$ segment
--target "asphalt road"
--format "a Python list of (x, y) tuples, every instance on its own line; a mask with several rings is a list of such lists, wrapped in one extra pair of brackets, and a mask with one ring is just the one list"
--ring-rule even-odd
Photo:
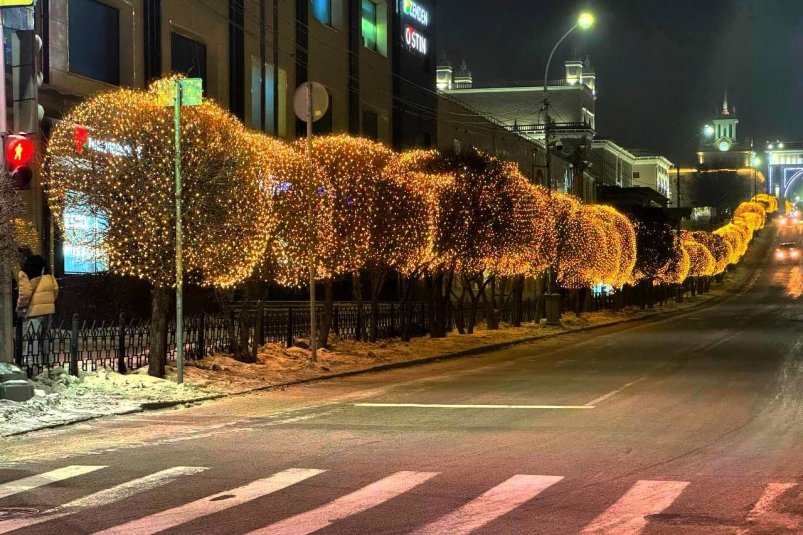
[(51, 534), (115, 533), (284, 534), (393, 534), (646, 533), (650, 534), (803, 533), (803, 311), (798, 300), (803, 292), (803, 278), (799, 265), (777, 265), (768, 257), (762, 260), (745, 291), (727, 300), (660, 321), (623, 325), (585, 334), (574, 334), (476, 357), (320, 383), (177, 410), (107, 419), (0, 442), (3, 455), (14, 463), (0, 468), (0, 532)]

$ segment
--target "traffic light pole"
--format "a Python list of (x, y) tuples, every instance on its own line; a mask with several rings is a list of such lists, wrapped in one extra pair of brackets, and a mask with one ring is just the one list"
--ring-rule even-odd
[[(11, 280), (12, 274), (12, 266), (7, 265), (6, 261), (0, 261), (0, 362), (13, 362), (13, 310)], [(0, 142), (4, 148), (7, 131), (5, 76), (5, 59), (4, 55), (0, 60), (0, 85)], [(5, 151), (0, 149), (0, 172), (5, 172)], [(3, 29), (3, 9), (0, 7), (0, 33)]]

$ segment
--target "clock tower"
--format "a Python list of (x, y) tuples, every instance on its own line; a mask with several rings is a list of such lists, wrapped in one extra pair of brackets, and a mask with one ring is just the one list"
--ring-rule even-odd
[(751, 142), (741, 142), (737, 135), (737, 127), (740, 121), (736, 115), (736, 108), (729, 105), (727, 92), (721, 108), (712, 121), (713, 136), (706, 139), (698, 152), (698, 163), (703, 166), (709, 167), (738, 169), (749, 166), (753, 153)]

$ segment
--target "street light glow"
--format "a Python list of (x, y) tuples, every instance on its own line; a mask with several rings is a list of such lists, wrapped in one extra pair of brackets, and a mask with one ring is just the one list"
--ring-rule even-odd
[(704, 128), (704, 132), (703, 130), (704, 135), (708, 137), (713, 136), (714, 132), (714, 128), (710, 125), (706, 125)]
[(754, 157), (752, 160), (753, 167), (760, 167), (762, 164), (762, 160), (758, 157)]
[(585, 13), (581, 13), (578, 19), (578, 26), (582, 29), (588, 29), (592, 27), (595, 22), (595, 18), (593, 14), (588, 12), (583, 12)]

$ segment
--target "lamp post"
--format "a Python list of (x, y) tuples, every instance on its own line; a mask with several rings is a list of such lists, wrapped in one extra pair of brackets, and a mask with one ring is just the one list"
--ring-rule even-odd
[(584, 12), (578, 17), (577, 21), (556, 43), (551, 51), (545, 68), (543, 89), (544, 91), (544, 126), (546, 165), (546, 171), (547, 189), (551, 194), (552, 186), (550, 148), (550, 130), (549, 101), (549, 91), (548, 78), (550, 66), (555, 53), (565, 39), (578, 28), (585, 30), (589, 29), (594, 25), (595, 19), (591, 13)]
[[(545, 166), (547, 187), (550, 197), (552, 190), (551, 161), (550, 147), (551, 145), (550, 136), (549, 93), (549, 69), (555, 53), (563, 41), (578, 28), (586, 30), (592, 27), (595, 21), (594, 16), (590, 13), (585, 12), (580, 14), (576, 22), (556, 43), (550, 53), (545, 67), (543, 88), (544, 92), (544, 140), (546, 164)], [(544, 297), (547, 323), (551, 325), (559, 324), (560, 318), (560, 295), (556, 292), (553, 271), (551, 265), (547, 271), (547, 292)]]
[(754, 191), (754, 199), (757, 195), (757, 169), (763, 164), (760, 158), (754, 155), (751, 160), (751, 165), (753, 173)]
[[(677, 231), (679, 236), (681, 229), (681, 223), (682, 219), (680, 214), (681, 206), (681, 195), (680, 191), (681, 187), (681, 181), (680, 162), (681, 156), (680, 154), (676, 162), (676, 198), (677, 214)], [(708, 138), (714, 134), (714, 128), (710, 125), (706, 125), (701, 133), (696, 134), (684, 143), (683, 148), (684, 149), (694, 141), (701, 137)]]

